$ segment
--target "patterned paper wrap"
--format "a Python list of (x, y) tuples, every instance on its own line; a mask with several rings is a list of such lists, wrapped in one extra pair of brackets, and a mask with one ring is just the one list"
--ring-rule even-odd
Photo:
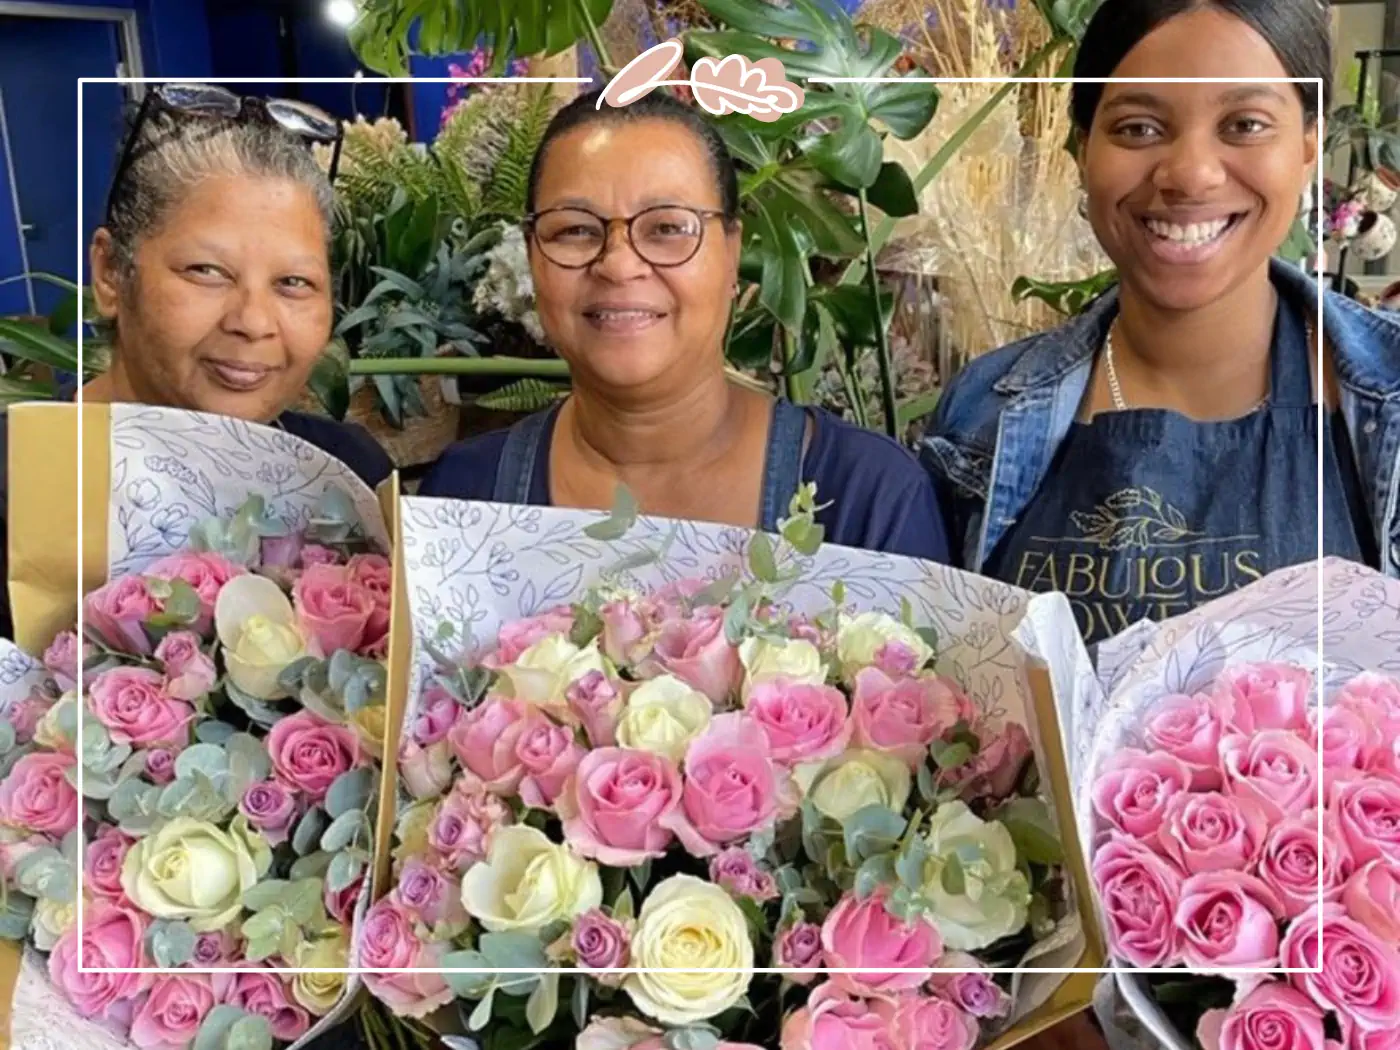
[[(252, 493), (265, 497), (269, 511), (294, 529), (306, 525), (322, 495), (333, 485), (349, 494), (371, 539), (387, 551), (390, 532), (376, 495), (349, 468), (320, 449), (276, 427), (176, 409), (114, 404), (110, 410), (110, 493), (106, 510), (108, 577), (134, 571), (186, 546), (190, 529), (208, 516), (231, 515)], [(45, 956), (26, 947), (11, 1005), (10, 1050), (118, 1050), (126, 1044), (104, 1026), (78, 1017), (48, 983)], [(25, 696), (44, 673), (36, 660), (9, 642), (0, 642), (0, 711)], [(345, 1017), (361, 982), (351, 974), (341, 1003), (290, 1048), (295, 1050)], [(356, 913), (356, 925), (368, 904), (368, 887)]]
[[(415, 716), (419, 693), (433, 665), (427, 643), (448, 654), (491, 645), (501, 624), (567, 603), (648, 548), (655, 549), (676, 529), (664, 561), (621, 571), (618, 583), (641, 590), (686, 577), (716, 578), (727, 572), (745, 572), (749, 529), (644, 517), (621, 539), (610, 543), (589, 538), (582, 530), (605, 515), (575, 510), (409, 497), (401, 501), (401, 549), (414, 645), (405, 718)], [(1002, 583), (919, 560), (828, 545), (805, 561), (802, 579), (785, 597), (795, 612), (817, 612), (829, 604), (832, 584), (843, 580), (848, 611), (879, 611), (898, 616), (906, 599), (917, 625), (930, 625), (937, 631), (937, 669), (960, 682), (987, 722), (1021, 721), (1033, 738), (1045, 783), (1053, 767), (1068, 790), (1063, 752), (1042, 742), (1047, 727), (1037, 719), (1030, 672), (1038, 664), (1047, 669), (1053, 706), (1086, 710), (1095, 706), (1098, 683), (1066, 600), (1059, 594), (1037, 596)], [(1066, 968), (1081, 963), (1087, 939), (1076, 915), (1022, 965)], [(1063, 974), (1017, 974), (1017, 1023), (1044, 1004), (1065, 980)], [(1073, 822), (1066, 817), (1060, 825), (1073, 833)], [(1074, 1009), (1088, 1005), (1087, 993)]]
[[(1290, 661), (1311, 670), (1326, 696), (1363, 670), (1400, 676), (1400, 582), (1353, 562), (1332, 558), (1275, 572), (1245, 588), (1161, 624), (1141, 624), (1099, 646), (1100, 708), (1085, 710), (1073, 725), (1066, 725), (1080, 842), (1092, 852), (1095, 825), (1089, 789), (1102, 762), (1129, 742), (1147, 712), (1166, 695), (1193, 692), (1210, 684), (1228, 664), (1247, 661)], [(1115, 976), (1122, 1000), (1160, 1044), (1173, 1050), (1190, 1050), (1193, 1041), (1175, 1030), (1149, 996), (1140, 975), (1119, 974)]]

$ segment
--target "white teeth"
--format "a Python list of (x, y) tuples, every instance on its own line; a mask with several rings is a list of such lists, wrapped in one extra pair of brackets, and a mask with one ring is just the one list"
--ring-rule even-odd
[(1203, 244), (1213, 240), (1220, 236), (1230, 224), (1230, 220), (1226, 218), (1204, 223), (1194, 223), (1181, 225), (1148, 218), (1145, 223), (1149, 230), (1157, 236), (1176, 242), (1189, 245)]
[(592, 315), (601, 319), (612, 320), (628, 320), (653, 318), (659, 316), (656, 312), (643, 310), (622, 310), (600, 309), (591, 311)]

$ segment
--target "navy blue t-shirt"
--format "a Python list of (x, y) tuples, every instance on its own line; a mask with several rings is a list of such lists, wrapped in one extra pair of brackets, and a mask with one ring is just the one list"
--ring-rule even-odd
[[(816, 424), (813, 436), (802, 460), (802, 482), (816, 484), (818, 504), (831, 503), (817, 514), (829, 543), (947, 563), (949, 559), (947, 539), (931, 478), (910, 452), (889, 437), (852, 424), (823, 409), (808, 408)], [(508, 431), (501, 429), (457, 443), (446, 450), (423, 478), (418, 495), (487, 501), (493, 500), (498, 470)], [(527, 502), (539, 506), (550, 506), (549, 455), (555, 415), (551, 412), (544, 439), (540, 442)]]

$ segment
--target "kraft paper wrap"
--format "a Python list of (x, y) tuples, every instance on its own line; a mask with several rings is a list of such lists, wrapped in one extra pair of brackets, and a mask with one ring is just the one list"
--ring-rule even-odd
[[(145, 417), (155, 428), (162, 424), (167, 411), (101, 404), (36, 403), (13, 406), (9, 411), (9, 589), (17, 646), (37, 658), (57, 633), (70, 628), (76, 620), (80, 596), (106, 583), (113, 550), (122, 551), (122, 537), (110, 534), (112, 517), (114, 419), (130, 424), (134, 417)], [(413, 642), (405, 625), (402, 596), (402, 567), (394, 558), (394, 611), (388, 653), (389, 695), (384, 712), (402, 711)], [(13, 942), (0, 942), (0, 1050), (10, 1050), (12, 1006), (22, 960), (22, 948)], [(395, 473), (374, 492), (391, 544), (396, 536), (400, 485)], [(387, 863), (387, 849), (392, 835), (393, 809), (380, 814), (376, 836), (382, 852), (372, 867), (372, 894)], [(171, 427), (201, 418), (170, 412)], [(232, 431), (210, 438), (216, 447), (233, 440)], [(333, 1012), (343, 1018), (358, 991)], [(81, 451), (82, 513), (79, 521), (79, 455)], [(279, 452), (262, 450), (266, 462), (277, 462)], [(78, 580), (80, 542), (82, 555), (82, 583)], [(256, 492), (257, 482), (246, 486)]]

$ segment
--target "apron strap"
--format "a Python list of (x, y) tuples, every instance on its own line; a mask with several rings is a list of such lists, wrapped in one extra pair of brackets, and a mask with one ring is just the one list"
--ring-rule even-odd
[(760, 513), (760, 529), (771, 533), (777, 531), (779, 518), (786, 515), (789, 506), (801, 483), (801, 465), (803, 445), (808, 415), (805, 409), (785, 399), (777, 399), (774, 406), (766, 451)]
[(1307, 327), (1300, 312), (1281, 299), (1276, 316), (1271, 361), (1271, 377), (1270, 400), (1275, 406), (1309, 407), (1315, 403), (1309, 362), (1315, 354), (1315, 346), (1308, 346)]
[(541, 441), (550, 423), (552, 410), (532, 414), (512, 425), (508, 432), (498, 465), (492, 501), (503, 503), (528, 504)]

